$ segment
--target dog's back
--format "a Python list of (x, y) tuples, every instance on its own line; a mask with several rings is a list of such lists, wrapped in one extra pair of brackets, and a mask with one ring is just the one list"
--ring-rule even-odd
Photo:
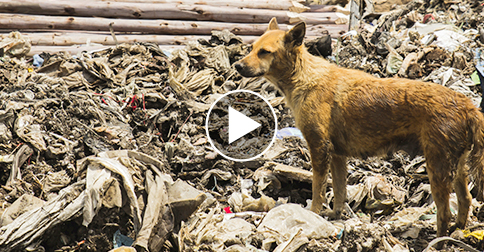
[[(337, 154), (348, 156), (363, 157), (387, 154), (402, 149), (411, 154), (423, 154), (424, 148), (434, 144), (450, 148), (442, 151), (460, 157), (465, 150), (472, 147), (472, 133), (469, 129), (474, 122), (473, 117), (482, 120), (482, 115), (469, 99), (462, 94), (437, 84), (398, 78), (386, 79), (379, 79), (361, 72), (337, 68), (337, 74), (331, 82), (335, 83), (334, 99), (331, 103), (331, 116), (330, 135)], [(336, 76), (352, 76), (355, 83), (348, 82), (346, 78)]]

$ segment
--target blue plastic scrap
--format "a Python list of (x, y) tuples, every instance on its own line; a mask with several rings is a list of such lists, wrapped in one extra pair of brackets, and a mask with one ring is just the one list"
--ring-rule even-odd
[(124, 246), (131, 246), (133, 243), (135, 241), (131, 238), (122, 234), (121, 234), (120, 230), (118, 230), (114, 233), (113, 238), (113, 248), (116, 248)]
[(44, 59), (37, 54), (36, 53), (33, 57), (33, 66), (37, 67), (41, 67), (44, 62)]
[[(484, 61), (480, 61), (476, 66), (477, 74), (479, 77), (481, 88), (482, 94), (484, 95)], [(484, 111), (484, 96), (483, 98), (481, 101), (480, 108), (481, 106), (482, 111)]]
[(302, 139), (304, 139), (304, 138), (301, 131), (299, 129), (292, 127), (288, 127), (286, 128), (285, 128), (278, 130), (276, 134), (276, 138), (281, 139), (285, 137), (294, 136), (298, 137)]

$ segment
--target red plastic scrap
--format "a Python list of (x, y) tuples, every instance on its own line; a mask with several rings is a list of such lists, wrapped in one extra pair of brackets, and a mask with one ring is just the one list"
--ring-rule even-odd
[(435, 20), (435, 19), (432, 14), (426, 14), (424, 17), (422, 22), (425, 24), (426, 23), (431, 20)]
[(146, 110), (145, 105), (145, 98), (143, 93), (142, 95), (142, 100), (143, 106), (143, 110)]
[(133, 96), (130, 103), (129, 104), (129, 105), (134, 111), (137, 107), (136, 104), (137, 100), (137, 96), (135, 95), (133, 95)]

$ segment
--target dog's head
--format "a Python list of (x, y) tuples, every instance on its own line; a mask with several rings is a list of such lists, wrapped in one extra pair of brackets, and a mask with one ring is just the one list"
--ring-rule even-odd
[(272, 71), (276, 72), (283, 71), (280, 67), (290, 69), (291, 65), (288, 61), (288, 56), (293, 54), (296, 49), (302, 46), (305, 34), (306, 26), (304, 22), (299, 23), (290, 30), (286, 32), (279, 29), (276, 19), (272, 17), (267, 30), (252, 46), (252, 51), (245, 57), (234, 64), (234, 66), (241, 75), (245, 77), (251, 77), (262, 76)]

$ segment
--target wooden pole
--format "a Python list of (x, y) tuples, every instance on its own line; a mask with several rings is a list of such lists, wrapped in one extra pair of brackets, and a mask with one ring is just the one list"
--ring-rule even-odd
[[(91, 43), (106, 45), (115, 45), (115, 42), (110, 34), (99, 34), (84, 32), (85, 33), (78, 32), (74, 33), (44, 32), (39, 32), (37, 33), (22, 33), (22, 35), (27, 36), (30, 40), (33, 46), (41, 45), (46, 46), (66, 46), (79, 45)], [(189, 41), (193, 41), (201, 39), (209, 40), (211, 36), (205, 35), (187, 35), (183, 36), (163, 35), (128, 35), (122, 34), (116, 36), (118, 42), (121, 43), (149, 42), (161, 45), (181, 45), (185, 44)], [(239, 36), (242, 38), (243, 42), (249, 44), (254, 42), (259, 36)], [(1, 37), (8, 36), (8, 34), (5, 34)]]
[(310, 9), (307, 7), (302, 7), (305, 2), (304, 0), (297, 0), (299, 1), (291, 0), (239, 0), (235, 1), (231, 0), (100, 0), (106, 2), (121, 2), (144, 3), (156, 4), (163, 3), (171, 3), (189, 5), (209, 5), (222, 7), (223, 6), (227, 6), (239, 8), (267, 9), (280, 10), (289, 10), (294, 7), (301, 8)]
[[(51, 32), (23, 33), (22, 34), (30, 39), (32, 46), (66, 46), (90, 44), (115, 45), (115, 42), (110, 34), (99, 34), (79, 31), (77, 32)], [(129, 35), (123, 34), (121, 35), (116, 35), (117, 41), (120, 43), (149, 42), (161, 45), (181, 45), (185, 44), (189, 41), (193, 41), (201, 39), (209, 40), (211, 36), (187, 35), (183, 36), (161, 35)], [(260, 36), (239, 36), (245, 44), (249, 44), (253, 43)], [(311, 40), (318, 37), (313, 36), (308, 36), (305, 40)], [(0, 34), (0, 38), (8, 36), (8, 34)]]
[(309, 24), (334, 24), (338, 16), (332, 12), (324, 12), (320, 13), (316, 16), (303, 13), (296, 14), (300, 19), (291, 18), (286, 10), (252, 9), (222, 6), (200, 5), (189, 5), (170, 3), (151, 4), (147, 3), (111, 2), (104, 2), (88, 0), (84, 1), (44, 0), (31, 0), (27, 1), (23, 0), (14, 1), (10, 0), (0, 0), (0, 12), (7, 13), (67, 16), (96, 17), (121, 18), (152, 19), (185, 20), (212, 21), (218, 21), (223, 22), (228, 21), (238, 23), (267, 23), (275, 16), (279, 23), (288, 23), (297, 22), (303, 20)]

